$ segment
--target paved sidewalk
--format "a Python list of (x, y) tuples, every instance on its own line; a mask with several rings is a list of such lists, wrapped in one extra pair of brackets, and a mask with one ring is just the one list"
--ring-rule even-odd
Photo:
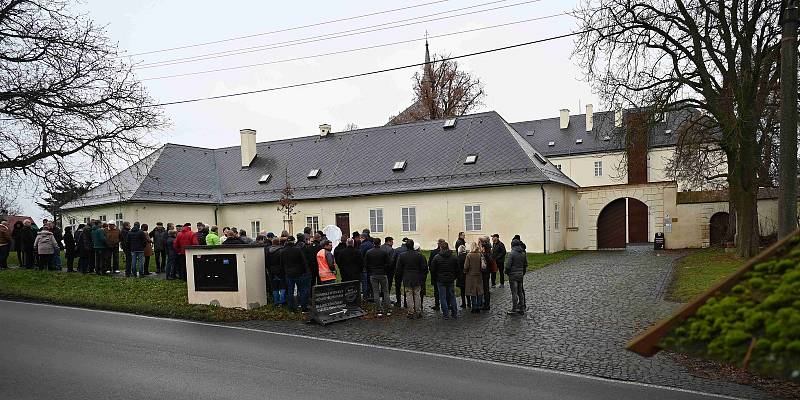
[[(527, 274), (526, 287), (529, 309), (525, 317), (505, 315), (511, 303), (509, 288), (497, 288), (492, 290), (492, 311), (478, 315), (463, 313), (458, 320), (444, 320), (427, 307), (423, 320), (408, 320), (402, 317), (386, 319), (352, 320), (323, 327), (312, 324), (292, 322), (252, 321), (231, 324), (251, 328), (323, 337), (530, 366), (750, 398), (769, 398), (765, 393), (751, 387), (695, 377), (663, 354), (646, 359), (625, 350), (625, 343), (648, 326), (671, 313), (679, 304), (666, 301), (662, 297), (669, 282), (673, 264), (680, 254), (673, 252), (655, 252), (649, 247), (633, 247), (623, 252), (594, 252), (583, 254)], [(503, 377), (498, 377), (498, 384), (502, 385)]]

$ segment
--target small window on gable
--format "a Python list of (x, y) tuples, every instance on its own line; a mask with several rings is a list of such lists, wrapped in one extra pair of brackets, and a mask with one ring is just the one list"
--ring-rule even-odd
[(271, 175), (269, 174), (263, 174), (259, 179), (259, 183), (263, 184), (269, 182)]
[(583, 139), (576, 139), (575, 143), (577, 144), (581, 144), (583, 143)]
[(553, 141), (549, 141), (548, 144), (548, 146), (553, 147), (555, 144), (555, 142)]
[(405, 169), (407, 164), (406, 161), (399, 161), (395, 162), (392, 168), (393, 171), (397, 171), (397, 172), (406, 170)]
[(456, 124), (456, 119), (454, 118), (452, 119), (446, 119), (443, 125), (443, 128), (447, 129), (450, 128), (454, 128)]
[(318, 169), (313, 169), (308, 173), (307, 178), (311, 179), (316, 178), (320, 175), (320, 170)]
[(464, 164), (475, 164), (477, 160), (477, 155), (473, 155), (467, 155), (465, 159)]
[(544, 164), (548, 163), (547, 162), (542, 156), (537, 153), (534, 153), (535, 158), (541, 163)]

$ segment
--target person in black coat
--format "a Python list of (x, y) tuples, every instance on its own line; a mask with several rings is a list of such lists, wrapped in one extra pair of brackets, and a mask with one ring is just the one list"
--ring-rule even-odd
[(444, 319), (448, 319), (448, 310), (453, 318), (457, 318), (458, 314), (454, 288), (454, 283), (458, 275), (459, 268), (457, 256), (450, 250), (447, 242), (443, 241), (439, 243), (439, 253), (430, 261), (431, 269), (431, 276), (436, 276), (436, 285), (438, 289), (442, 314)]
[[(301, 310), (305, 313), (308, 309), (308, 304), (311, 276), (309, 266), (302, 243), (295, 244), (294, 237), (289, 236), (285, 248), (281, 251), (280, 258), (282, 267), (286, 274), (287, 288), (287, 303), (290, 310), (295, 311), (297, 304), (293, 295), (296, 287)], [(304, 239), (303, 234), (298, 234), (298, 239)]]
[(388, 272), (390, 268), (391, 261), (390, 256), (385, 250), (380, 247), (380, 238), (373, 238), (374, 246), (365, 253), (364, 263), (369, 275), (370, 282), (375, 303), (382, 299), (378, 311), (378, 317), (382, 316), (383, 312), (390, 313), (390, 304), (388, 284)]
[(403, 284), (406, 292), (406, 296), (411, 300), (411, 306), (408, 311), (408, 319), (422, 318), (422, 309), (421, 286), (425, 284), (425, 277), (428, 269), (426, 260), (419, 250), (419, 245), (415, 245), (414, 241), (410, 239), (405, 244), (407, 250), (398, 257), (398, 263), (396, 269), (403, 277)]
[(34, 244), (36, 236), (36, 233), (32, 227), (32, 221), (28, 220), (25, 220), (21, 229), (20, 238), (21, 245), (23, 253), (24, 263), (23, 262), (24, 267), (29, 269), (34, 267), (34, 258), (36, 253), (34, 248)]
[(347, 245), (343, 248), (338, 250), (333, 254), (341, 274), (342, 282), (355, 281), (360, 281), (362, 272), (364, 267), (363, 259), (359, 250), (355, 248), (355, 241), (351, 238), (347, 238), (345, 244)]
[(467, 296), (465, 291), (466, 287), (466, 275), (464, 272), (464, 266), (466, 258), (468, 252), (465, 245), (461, 245), (456, 249), (459, 268), (457, 278), (457, 285), (459, 288), (461, 300), (461, 308), (471, 307), (471, 298)]
[(280, 244), (280, 239), (274, 236), (271, 240), (267, 240), (272, 244), (265, 249), (266, 253), (266, 261), (268, 277), (268, 293), (272, 293), (273, 299), (273, 304), (277, 305), (281, 305), (285, 304), (286, 278), (284, 270), (282, 268), (280, 256), (283, 248)]
[(64, 244), (66, 261), (67, 267), (67, 272), (75, 272), (74, 268), (73, 268), (76, 250), (75, 247), (75, 238), (72, 232), (72, 226), (67, 226), (64, 230), (63, 240)]
[[(436, 255), (439, 253), (443, 243), (446, 244), (447, 242), (443, 239), (438, 239), (436, 247), (431, 251), (428, 262), (429, 262), (429, 268), (431, 281), (433, 288), (434, 306), (430, 307), (437, 312), (440, 308), (440, 298), (438, 289), (436, 272), (431, 268), (431, 264)], [(423, 284), (422, 294), (423, 300), (426, 293), (425, 292), (426, 287)]]
[(22, 221), (18, 221), (14, 223), (11, 233), (13, 245), (13, 249), (16, 253), (19, 266), (23, 267), (25, 266), (24, 259), (24, 253), (22, 243), (22, 233), (23, 225)]
[(504, 243), (500, 239), (499, 234), (496, 233), (491, 236), (491, 253), (497, 266), (497, 273), (493, 272), (491, 274), (491, 286), (494, 288), (496, 284), (496, 275), (499, 274), (500, 287), (504, 287), (505, 279), (504, 268), (507, 251)]

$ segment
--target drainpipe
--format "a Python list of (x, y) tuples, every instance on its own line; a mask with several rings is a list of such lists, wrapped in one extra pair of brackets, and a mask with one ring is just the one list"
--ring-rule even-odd
[(543, 248), (544, 254), (547, 254), (547, 238), (546, 215), (546, 202), (544, 185), (541, 183), (540, 187), (542, 195), (542, 207), (543, 229)]
[(214, 225), (218, 225), (218, 219), (217, 214), (219, 206), (220, 205), (215, 205), (214, 212)]

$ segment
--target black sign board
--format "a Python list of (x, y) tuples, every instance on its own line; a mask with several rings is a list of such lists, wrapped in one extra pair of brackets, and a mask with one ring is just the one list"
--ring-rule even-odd
[(360, 307), (361, 294), (359, 281), (350, 281), (341, 283), (317, 285), (313, 286), (311, 301), (311, 319), (323, 325), (330, 323), (358, 317), (366, 314)]
[(238, 291), (237, 259), (235, 254), (215, 254), (211, 255), (195, 255), (193, 260), (195, 291)]
[(655, 234), (654, 243), (654, 250), (660, 249), (664, 249), (665, 242), (665, 238), (663, 233), (659, 232)]

